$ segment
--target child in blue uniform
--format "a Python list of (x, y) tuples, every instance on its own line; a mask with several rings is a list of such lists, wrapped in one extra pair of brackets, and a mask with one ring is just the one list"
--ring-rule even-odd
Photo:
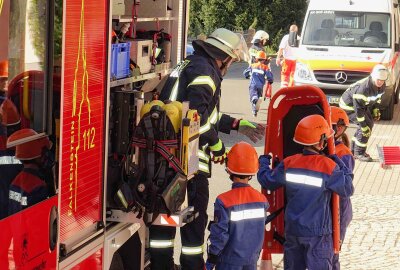
[(288, 270), (331, 270), (334, 253), (333, 249), (332, 228), (331, 197), (334, 191), (342, 197), (348, 197), (353, 194), (352, 173), (336, 155), (328, 157), (322, 154), (322, 150), (326, 147), (328, 138), (333, 136), (333, 131), (323, 117), (319, 115), (311, 115), (302, 119), (295, 128), (294, 141), (304, 146), (303, 153), (297, 154), (287, 157), (272, 170), (270, 168), (270, 156), (260, 156), (260, 169), (257, 176), (262, 187), (269, 190), (274, 190), (285, 185), (286, 202), (285, 215), (284, 267)]
[(272, 85), (273, 81), (273, 75), (270, 69), (268, 64), (269, 60), (265, 52), (260, 50), (257, 54), (256, 62), (250, 65), (243, 73), (246, 78), (250, 78), (249, 92), (253, 115), (256, 117), (262, 100), (260, 99), (262, 95), (264, 86), (267, 82)]
[(214, 221), (210, 226), (210, 231), (208, 251), (208, 257), (206, 265), (207, 270), (214, 269), (215, 265), (217, 270), (257, 270), (257, 263), (262, 246), (264, 235), (266, 212), (269, 206), (265, 196), (250, 186), (248, 182), (257, 172), (259, 167), (258, 160), (258, 156), (254, 148), (249, 144), (245, 142), (239, 142), (233, 146), (228, 155), (226, 169), (230, 176), (230, 178), (233, 182), (231, 190), (218, 196), (214, 205)]
[[(331, 106), (331, 118), (332, 126), (335, 132), (335, 150), (336, 154), (353, 173), (355, 162), (354, 157), (350, 149), (350, 145), (349, 140), (345, 132), (350, 123), (347, 115), (345, 111), (339, 107)], [(349, 197), (340, 197), (340, 239), (342, 244), (345, 237), (346, 231), (352, 219), (352, 206), (351, 201)], [(335, 254), (333, 260), (333, 270), (340, 270), (339, 254)]]

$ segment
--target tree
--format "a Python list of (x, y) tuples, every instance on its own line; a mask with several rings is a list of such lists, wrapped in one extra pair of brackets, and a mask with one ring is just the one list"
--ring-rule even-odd
[(295, 23), (301, 28), (307, 5), (306, 0), (213, 0), (209, 0), (206, 5), (203, 0), (191, 0), (190, 15), (190, 34), (196, 34), (203, 33), (208, 34), (217, 28), (222, 27), (230, 29), (247, 29), (252, 26), (255, 30), (263, 29), (270, 34), (273, 48), (277, 49), (280, 40), (285, 33), (287, 33), (290, 25)]

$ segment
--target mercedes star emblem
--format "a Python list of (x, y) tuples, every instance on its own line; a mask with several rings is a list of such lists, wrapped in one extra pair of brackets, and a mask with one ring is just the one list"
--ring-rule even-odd
[(335, 75), (335, 78), (338, 83), (342, 84), (346, 82), (347, 80), (347, 74), (345, 72), (339, 71), (341, 72), (337, 72)]

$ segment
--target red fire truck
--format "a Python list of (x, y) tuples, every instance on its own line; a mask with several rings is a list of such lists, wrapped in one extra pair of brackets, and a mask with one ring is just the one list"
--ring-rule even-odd
[[(127, 211), (114, 202), (120, 186), (120, 170), (127, 170), (123, 162), (126, 158), (137, 159), (134, 154), (124, 155), (129, 147), (131, 127), (137, 124), (138, 106), (152, 97), (174, 66), (184, 58), (189, 9), (187, 0), (30, 0), (24, 1), (0, 0), (0, 61), (5, 62), (8, 68), (4, 89), (0, 89), (3, 99), (10, 99), (16, 106), (20, 115), (20, 128), (29, 128), (36, 131), (37, 135), (24, 139), (25, 143), (46, 136), (54, 143), (51, 149), (55, 162), (52, 171), (52, 182), (47, 184), (49, 191), (48, 198), (12, 215), (7, 214), (6, 208), (0, 219), (0, 269), (146, 269), (148, 262), (146, 247), (147, 219), (141, 210)], [(0, 164), (1, 195), (6, 202), (9, 195), (8, 186), (23, 166), (14, 158), (12, 163)], [(159, 214), (151, 219), (152, 223), (170, 226), (180, 226), (188, 221), (188, 208), (182, 208), (178, 213)], [(15, 144), (7, 146), (2, 153), (13, 148)]]

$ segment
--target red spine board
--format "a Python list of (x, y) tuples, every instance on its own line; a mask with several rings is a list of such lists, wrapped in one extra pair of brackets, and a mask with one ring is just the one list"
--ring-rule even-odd
[(64, 2), (64, 26), (63, 55), (64, 59), (63, 78), (63, 86), (61, 124), (61, 195), (60, 218), (60, 241), (67, 239), (72, 235), (102, 219), (102, 188), (104, 152), (104, 132), (106, 64), (107, 47), (108, 1), (90, 0), (70, 0)]
[[(325, 95), (319, 88), (312, 86), (294, 86), (280, 89), (273, 97), (270, 102), (268, 112), (268, 116), (265, 139), (265, 145), (264, 154), (273, 153), (274, 157), (278, 157), (281, 161), (283, 158), (283, 133), (282, 120), (294, 105), (309, 105), (319, 103), (324, 111), (324, 117), (331, 126), (330, 112), (330, 108)], [(270, 224), (269, 229), (265, 231), (263, 248), (265, 252), (272, 254), (283, 253), (283, 246), (273, 238), (275, 230), (279, 235), (284, 236), (284, 212), (281, 212)], [(339, 253), (339, 202), (337, 193), (332, 195), (332, 206), (334, 249), (335, 253)], [(271, 192), (263, 191), (270, 204), (269, 213), (272, 213), (284, 206), (284, 189), (280, 188)], [(335, 152), (334, 139), (332, 136), (328, 141), (328, 150), (331, 155)]]

